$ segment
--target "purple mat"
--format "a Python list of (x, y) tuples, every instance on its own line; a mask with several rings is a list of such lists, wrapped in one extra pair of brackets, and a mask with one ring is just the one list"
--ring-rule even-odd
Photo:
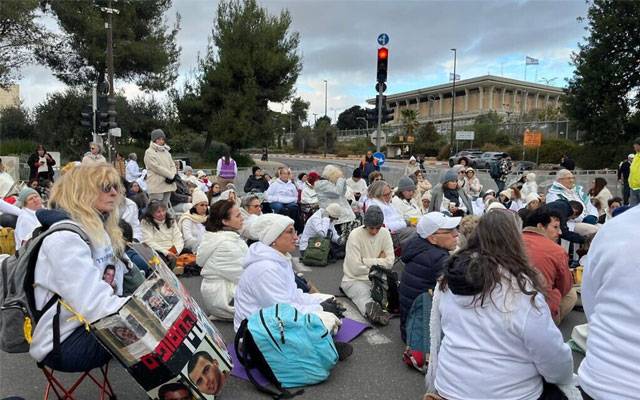
[[(371, 326), (348, 318), (343, 318), (341, 327), (338, 332), (334, 337), (334, 341), (345, 342), (350, 342)], [(240, 363), (237, 358), (235, 348), (233, 343), (227, 345), (227, 349), (231, 355), (233, 363), (233, 368), (231, 372), (231, 375), (244, 380), (249, 381), (249, 379), (245, 368)], [(256, 381), (261, 385), (265, 386), (269, 384), (268, 380), (258, 371), (255, 369), (252, 373)]]

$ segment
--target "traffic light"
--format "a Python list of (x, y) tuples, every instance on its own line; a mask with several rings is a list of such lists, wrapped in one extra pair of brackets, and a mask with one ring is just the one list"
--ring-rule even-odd
[(383, 124), (392, 121), (394, 118), (394, 110), (392, 109), (387, 108), (386, 104), (384, 103), (383, 102), (382, 110), (382, 114), (381, 123)]
[(116, 128), (118, 123), (116, 121), (117, 113), (115, 110), (115, 98), (109, 96), (103, 95), (98, 97), (98, 101), (96, 115), (96, 129), (98, 133), (107, 133), (109, 129)]
[(387, 47), (379, 47), (377, 54), (377, 81), (381, 83), (385, 83), (387, 79), (388, 59), (389, 54)]
[(93, 109), (91, 105), (87, 105), (89, 106), (84, 106), (81, 112), (81, 126), (86, 127), (93, 129)]
[(374, 109), (365, 109), (366, 113), (366, 119), (369, 123), (372, 126), (377, 124), (377, 118), (378, 114), (377, 112), (377, 108), (372, 108)]

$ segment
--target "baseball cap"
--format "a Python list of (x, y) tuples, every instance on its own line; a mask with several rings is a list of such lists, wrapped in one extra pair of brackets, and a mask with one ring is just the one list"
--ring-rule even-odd
[(453, 229), (460, 225), (461, 217), (448, 217), (440, 212), (431, 212), (421, 217), (416, 228), (418, 235), (424, 239), (433, 234), (440, 229)]

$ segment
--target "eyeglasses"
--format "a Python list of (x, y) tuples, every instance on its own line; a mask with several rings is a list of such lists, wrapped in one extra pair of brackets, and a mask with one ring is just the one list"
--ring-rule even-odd
[(254, 205), (249, 205), (250, 208), (260, 208), (261, 210), (262, 206), (261, 204), (258, 204)]
[(392, 196), (391, 195), (392, 193), (390, 192), (386, 192), (381, 195), (384, 197)]
[(116, 183), (117, 184), (111, 183), (103, 183), (101, 189), (103, 193), (109, 193), (113, 190), (116, 190), (114, 191), (118, 192), (120, 188), (120, 185)]
[(442, 235), (457, 234), (458, 232), (457, 228), (452, 228), (454, 229), (441, 229), (435, 232), (433, 235)]

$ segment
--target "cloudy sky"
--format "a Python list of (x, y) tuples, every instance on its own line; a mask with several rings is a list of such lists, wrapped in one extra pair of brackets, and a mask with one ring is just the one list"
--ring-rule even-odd
[[(303, 69), (296, 86), (297, 95), (311, 102), (310, 118), (313, 113), (324, 115), (324, 79), (328, 81), (328, 115), (332, 118), (353, 104), (364, 105), (365, 99), (374, 96), (377, 38), (382, 31), (390, 35), (388, 88), (387, 95), (447, 82), (449, 73), (453, 71), (453, 48), (457, 48), (457, 73), (464, 79), (487, 74), (524, 79), (524, 56), (540, 59), (540, 65), (527, 67), (527, 80), (553, 79), (552, 85), (564, 86), (566, 78), (571, 76), (570, 54), (585, 37), (584, 23), (579, 23), (576, 18), (586, 16), (587, 6), (583, 0), (567, 1), (506, 1), (456, 1), (413, 1), (299, 0), (287, 1), (261, 0), (261, 4), (274, 14), (285, 8), (289, 10), (293, 20), (291, 29), (300, 33), (301, 41), (299, 50), (303, 59)], [(182, 15), (182, 29), (177, 37), (182, 48), (179, 87), (195, 68), (198, 53), (205, 52), (217, 4), (215, 0), (176, 0), (167, 18), (171, 24), (177, 11)], [(28, 108), (42, 101), (48, 93), (65, 88), (45, 67), (31, 66), (23, 70), (23, 78), (20, 82), (22, 99)], [(116, 87), (132, 98), (143, 94), (134, 85), (116, 81)], [(287, 110), (287, 105), (270, 105), (275, 110)], [(156, 97), (164, 98), (164, 93), (153, 93)]]

